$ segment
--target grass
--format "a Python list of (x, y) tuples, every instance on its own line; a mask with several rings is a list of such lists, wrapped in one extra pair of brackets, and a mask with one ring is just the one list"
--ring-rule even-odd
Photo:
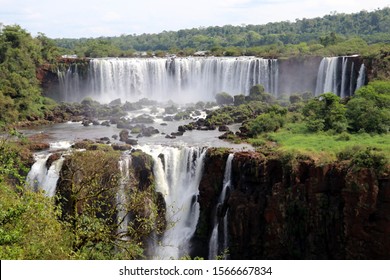
[(390, 159), (390, 134), (377, 135), (371, 135), (366, 133), (352, 134), (347, 133), (335, 134), (325, 132), (319, 133), (312, 133), (307, 131), (304, 123), (289, 123), (283, 128), (275, 132), (261, 135), (249, 141), (255, 145), (267, 141), (277, 142), (278, 150), (289, 152), (297, 152), (303, 154), (307, 154), (314, 158), (318, 158), (327, 159), (327, 161), (336, 160), (336, 155), (340, 152), (348, 148), (355, 146), (366, 147), (370, 147), (381, 151), (389, 161)]

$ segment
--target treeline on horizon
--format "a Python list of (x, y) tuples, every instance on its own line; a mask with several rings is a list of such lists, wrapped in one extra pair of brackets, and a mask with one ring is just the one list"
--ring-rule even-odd
[(364, 11), (352, 14), (347, 14), (334, 12), (326, 16), (309, 19), (298, 19), (294, 22), (286, 21), (257, 25), (246, 25), (236, 26), (230, 25), (193, 28), (176, 31), (166, 31), (156, 34), (143, 34), (139, 35), (133, 34), (116, 37), (83, 38), (77, 39), (54, 39), (57, 46), (61, 48), (63, 52), (74, 53), (81, 57), (128, 56), (136, 55), (140, 52), (147, 52), (151, 55), (161, 56), (171, 53), (182, 55), (191, 55), (198, 51), (208, 51), (212, 55), (225, 55), (229, 56), (246, 55), (254, 55), (268, 57), (279, 57), (297, 55), (337, 55), (352, 54), (358, 52), (370, 52), (368, 45), (390, 43), (390, 8), (388, 7), (370, 12)]

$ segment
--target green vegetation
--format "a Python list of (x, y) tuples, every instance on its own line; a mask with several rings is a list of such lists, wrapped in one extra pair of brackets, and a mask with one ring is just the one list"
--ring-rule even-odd
[[(291, 95), (289, 103), (284, 100), (262, 99), (264, 101), (253, 101), (249, 97), (238, 106), (225, 106), (210, 113), (206, 119), (212, 124), (219, 125), (223, 120), (225, 124), (234, 123), (242, 123), (239, 133), (228, 135), (225, 139), (236, 142), (240, 139), (248, 142), (264, 153), (291, 153), (316, 160), (323, 163), (338, 160), (350, 160), (353, 167), (364, 167), (375, 168), (378, 172), (383, 171), (390, 162), (390, 116), (390, 81), (374, 81), (359, 89), (353, 97), (342, 99), (332, 93), (326, 93), (311, 99), (307, 93)], [(250, 89), (251, 96), (267, 96), (260, 85), (256, 85)], [(352, 146), (354, 153), (350, 153)]]
[(135, 55), (139, 52), (145, 52), (149, 55), (163, 56), (167, 53), (173, 53), (184, 56), (191, 55), (200, 50), (207, 51), (210, 55), (223, 56), (255, 55), (266, 57), (281, 57), (311, 55), (341, 55), (359, 53), (371, 53), (373, 44), (390, 42), (390, 8), (383, 8), (371, 12), (363, 11), (353, 14), (334, 13), (321, 17), (309, 19), (298, 19), (294, 22), (287, 21), (270, 23), (263, 25), (248, 25), (234, 26), (230, 25), (194, 28), (175, 31), (164, 31), (158, 34), (124, 35), (117, 37), (109, 37), (73, 39), (55, 39), (56, 44), (63, 49), (64, 53), (75, 53), (81, 57), (124, 56)]
[[(251, 120), (247, 121), (241, 129), (244, 136), (249, 136), (248, 142), (252, 144), (262, 151), (280, 151), (290, 153), (295, 153), (308, 156), (321, 162), (351, 159), (352, 166), (374, 168), (378, 171), (383, 171), (390, 162), (390, 131), (389, 113), (390, 82), (378, 81), (372, 82), (358, 90), (355, 95), (347, 100), (342, 100), (330, 92), (303, 102), (303, 97), (293, 97), (294, 104), (290, 105), (288, 113), (276, 113), (268, 108), (268, 112), (262, 114)], [(303, 104), (297, 107), (299, 103)]]
[(53, 108), (54, 103), (41, 95), (41, 89), (36, 75), (38, 66), (53, 59), (56, 54), (54, 45), (51, 40), (41, 34), (36, 38), (32, 38), (30, 34), (18, 26), (5, 26), (0, 35), (0, 126), (18, 121), (29, 120), (36, 120), (44, 117), (45, 113)]
[(29, 168), (28, 164), (28, 159), (31, 154), (22, 146), (5, 139), (1, 139), (0, 142), (0, 245), (0, 259), (70, 259), (71, 249), (70, 233), (58, 219), (59, 212), (51, 200), (46, 197), (40, 192), (36, 193), (24, 188), (24, 179)]

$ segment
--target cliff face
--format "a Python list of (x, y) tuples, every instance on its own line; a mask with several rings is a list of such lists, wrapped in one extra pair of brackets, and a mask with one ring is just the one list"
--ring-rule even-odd
[[(388, 259), (390, 255), (390, 182), (389, 178), (378, 178), (374, 170), (364, 169), (355, 171), (340, 163), (318, 166), (309, 160), (298, 160), (293, 166), (288, 162), (280, 158), (268, 158), (256, 152), (241, 152), (235, 154), (232, 167), (233, 186), (229, 198), (224, 206), (229, 209), (228, 215), (229, 227), (229, 251), (231, 259)], [(215, 157), (211, 156), (206, 159), (204, 177), (201, 182), (199, 200), (201, 207), (201, 217), (196, 238), (197, 242), (206, 246), (211, 233), (209, 225), (210, 209), (214, 209), (216, 198), (221, 190), (216, 187), (221, 186), (224, 166), (223, 156)], [(207, 258), (206, 254), (201, 255)]]

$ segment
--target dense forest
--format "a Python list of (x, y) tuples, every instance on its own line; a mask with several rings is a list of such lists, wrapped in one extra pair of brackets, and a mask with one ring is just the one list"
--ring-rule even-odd
[[(367, 51), (367, 45), (378, 43), (390, 43), (390, 7), (371, 12), (363, 11), (353, 14), (334, 13), (321, 17), (310, 19), (298, 19), (294, 22), (285, 21), (260, 25), (250, 25), (234, 26), (230, 25), (187, 29), (176, 31), (164, 31), (158, 34), (124, 35), (117, 37), (84, 38), (78, 39), (56, 39), (55, 41), (58, 46), (65, 49), (69, 52), (88, 57), (117, 56), (129, 56), (139, 52), (148, 52), (163, 56), (166, 52), (178, 54), (187, 55), (200, 51), (209, 51), (214, 55), (258, 55), (271, 57), (283, 56), (317, 54), (321, 55), (325, 54), (336, 55), (358, 52)], [(332, 47), (337, 44), (338, 48)]]

